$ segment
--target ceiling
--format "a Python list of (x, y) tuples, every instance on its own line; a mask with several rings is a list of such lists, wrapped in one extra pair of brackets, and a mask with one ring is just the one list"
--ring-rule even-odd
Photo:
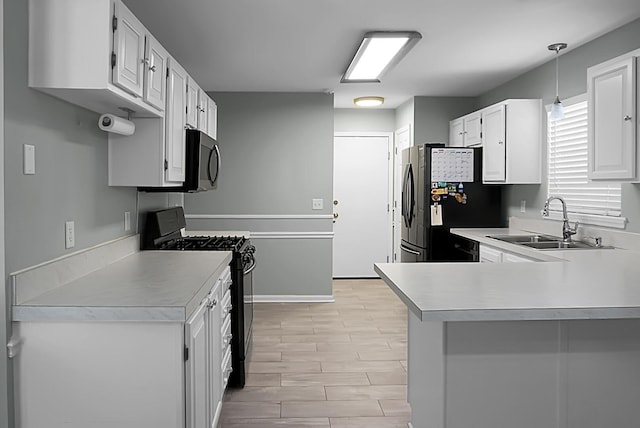
[[(546, 45), (557, 42), (569, 43), (568, 51), (640, 17), (640, 0), (277, 0), (124, 0), (126, 4), (154, 35), (188, 71), (204, 90), (211, 91), (287, 92), (333, 92), (335, 108), (352, 108), (353, 97), (370, 95), (386, 97), (384, 108), (395, 108), (414, 96), (477, 96), (553, 58), (555, 54)], [(378, 84), (341, 84), (340, 79), (366, 31), (375, 30), (419, 30), (423, 38), (396, 67), (389, 71)]]

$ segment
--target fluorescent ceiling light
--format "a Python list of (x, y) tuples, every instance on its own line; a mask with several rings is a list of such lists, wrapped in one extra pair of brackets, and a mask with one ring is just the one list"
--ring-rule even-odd
[(386, 32), (370, 32), (366, 33), (357, 51), (342, 78), (341, 83), (359, 82), (380, 83), (380, 77), (394, 65), (398, 63), (407, 53), (421, 38), (420, 33), (411, 31), (397, 32)]
[(361, 107), (373, 107), (381, 105), (385, 102), (383, 97), (375, 96), (363, 96), (365, 97), (360, 97), (353, 99), (354, 105)]

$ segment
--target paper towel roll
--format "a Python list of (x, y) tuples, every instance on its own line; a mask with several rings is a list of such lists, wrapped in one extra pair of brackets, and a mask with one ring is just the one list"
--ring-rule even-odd
[(135, 123), (126, 119), (117, 116), (112, 114), (104, 114), (100, 116), (98, 124), (100, 129), (104, 131), (124, 135), (132, 135), (135, 131)]

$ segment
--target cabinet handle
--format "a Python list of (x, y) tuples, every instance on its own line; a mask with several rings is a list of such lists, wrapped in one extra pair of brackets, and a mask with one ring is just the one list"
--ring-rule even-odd
[(625, 115), (624, 118), (625, 121), (629, 121), (633, 119), (632, 118), (630, 115)]
[(150, 66), (150, 60), (147, 58), (145, 58), (140, 61), (146, 65), (147, 65), (148, 69), (153, 72), (157, 71), (156, 70), (156, 65)]
[(499, 146), (500, 145), (503, 145), (505, 143), (502, 141), (498, 141)]

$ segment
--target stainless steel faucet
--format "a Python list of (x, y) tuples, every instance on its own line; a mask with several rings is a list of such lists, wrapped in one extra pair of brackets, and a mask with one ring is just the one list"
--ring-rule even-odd
[(550, 196), (546, 201), (543, 209), (541, 212), (544, 217), (549, 216), (549, 204), (553, 199), (560, 201), (562, 205), (563, 215), (563, 228), (562, 230), (563, 242), (571, 242), (572, 235), (576, 234), (579, 223), (576, 221), (573, 228), (570, 226), (568, 218), (566, 204), (564, 200), (560, 197), (556, 196)]

